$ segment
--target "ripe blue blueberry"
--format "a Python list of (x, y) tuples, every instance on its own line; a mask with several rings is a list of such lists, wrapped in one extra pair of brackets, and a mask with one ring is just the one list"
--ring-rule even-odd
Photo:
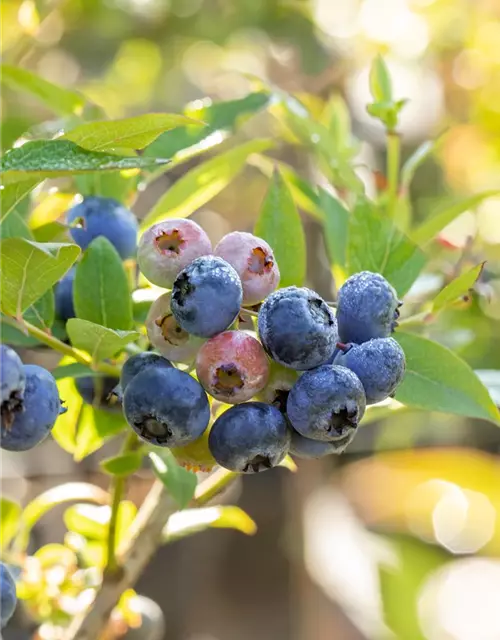
[(354, 342), (359, 344), (374, 338), (384, 338), (390, 336), (398, 324), (400, 302), (395, 290), (381, 274), (364, 271), (349, 277), (339, 290), (336, 315), (340, 340), (344, 343)]
[(126, 387), (123, 399), (123, 408), (126, 420), (129, 424), (143, 440), (157, 446), (178, 447), (189, 443), (200, 437), (207, 427), (210, 419), (210, 409), (207, 395), (199, 383), (188, 374), (174, 368), (148, 367), (132, 378)]
[(331, 441), (344, 438), (356, 430), (365, 410), (366, 400), (362, 384), (355, 374), (347, 368), (333, 365), (324, 365), (314, 370), (305, 372), (291, 389), (287, 402), (287, 414), (290, 421), (295, 430), (305, 437), (325, 441)]
[(15, 582), (8, 568), (4, 563), (0, 562), (0, 618), (1, 628), (5, 627), (12, 616), (15, 610), (17, 603), (16, 587)]
[(0, 397), (1, 425), (9, 428), (13, 421), (17, 412), (23, 411), (23, 400), (25, 388), (25, 373), (22, 361), (14, 350), (5, 345), (0, 345)]
[(11, 451), (24, 451), (32, 448), (45, 439), (54, 425), (59, 414), (65, 411), (61, 406), (61, 402), (55, 380), (51, 373), (42, 367), (35, 365), (24, 365), (24, 370), (26, 377), (26, 385), (24, 397), (24, 412), (16, 414), (13, 422), (9, 429), (2, 422), (1, 431), (1, 448)]
[(118, 383), (118, 379), (110, 376), (87, 376), (75, 378), (75, 384), (78, 391), (86, 403), (98, 408), (117, 409), (114, 391)]
[(172, 294), (170, 303), (173, 314), (179, 325), (187, 332), (196, 336), (209, 338), (227, 329), (238, 316), (242, 302), (243, 295), (241, 282), (237, 273), (231, 265), (221, 258), (213, 256), (204, 256), (196, 259), (179, 273), (173, 285)]
[(338, 342), (337, 324), (332, 311), (319, 295), (310, 289), (291, 286), (272, 293), (262, 304), (258, 318), (258, 329), (260, 338), (265, 350), (274, 360), (283, 365), (298, 370), (309, 370), (321, 365), (330, 359)]
[(120, 386), (123, 394), (131, 380), (142, 371), (150, 367), (169, 368), (173, 366), (169, 360), (153, 352), (145, 352), (131, 356), (126, 362), (121, 369)]
[(245, 473), (256, 473), (276, 466), (285, 456), (288, 452), (290, 440), (290, 433), (286, 418), (276, 407), (258, 402), (249, 402), (234, 406), (220, 415), (214, 423), (209, 435), (209, 448), (217, 463), (223, 467), (230, 470)]
[(290, 453), (295, 456), (302, 458), (316, 459), (333, 454), (339, 454), (343, 453), (354, 437), (355, 431), (338, 440), (330, 441), (322, 441), (304, 437), (293, 429), (291, 436)]
[(365, 391), (367, 404), (372, 404), (382, 401), (393, 394), (403, 378), (405, 370), (405, 355), (399, 344), (392, 338), (381, 338), (368, 341), (360, 345), (354, 344), (340, 345), (340, 351), (335, 360), (335, 364), (346, 367), (355, 373), (361, 381)]
[(71, 228), (70, 232), (73, 239), (82, 249), (86, 249), (93, 240), (100, 236), (106, 237), (118, 252), (123, 260), (134, 256), (136, 251), (138, 224), (133, 213), (114, 199), (95, 196), (88, 196), (81, 203), (70, 209), (67, 215), (67, 221), (69, 225), (78, 223), (78, 225)]
[(71, 318), (76, 317), (73, 300), (73, 288), (76, 270), (75, 268), (71, 268), (68, 272), (57, 284), (54, 289), (55, 299), (55, 310), (58, 317), (65, 322)]

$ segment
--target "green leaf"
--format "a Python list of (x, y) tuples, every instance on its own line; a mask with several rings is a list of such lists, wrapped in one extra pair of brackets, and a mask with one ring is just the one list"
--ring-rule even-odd
[(470, 209), (474, 209), (488, 198), (500, 195), (500, 190), (489, 190), (459, 201), (451, 205), (447, 205), (430, 214), (428, 218), (418, 227), (412, 231), (411, 236), (414, 242), (420, 245), (427, 244), (449, 224), (460, 215)]
[(140, 228), (145, 229), (161, 219), (174, 217), (185, 218), (205, 204), (222, 191), (243, 169), (249, 156), (254, 153), (262, 152), (272, 147), (273, 143), (269, 140), (259, 139), (244, 143), (205, 162), (184, 174), (158, 201), (143, 221)]
[(59, 416), (51, 432), (52, 436), (61, 448), (73, 455), (76, 447), (76, 434), (81, 411), (83, 404), (83, 398), (77, 390), (73, 377), (68, 377), (61, 379), (57, 379), (57, 385), (60, 397), (67, 411)]
[(0, 161), (0, 168), (3, 185), (25, 181), (30, 177), (42, 179), (88, 172), (151, 168), (167, 163), (168, 160), (157, 158), (149, 158), (141, 156), (121, 156), (83, 149), (71, 141), (60, 139), (56, 140), (39, 140), (27, 142), (20, 147), (12, 149), (5, 154)]
[(59, 222), (55, 221), (44, 224), (32, 230), (35, 241), (42, 243), (67, 242), (71, 239), (69, 235), (67, 226)]
[(337, 94), (332, 96), (328, 102), (322, 115), (322, 120), (329, 131), (335, 144), (335, 148), (339, 150), (343, 156), (351, 158), (359, 152), (360, 144), (352, 135), (351, 119), (348, 107), (344, 99), (341, 95)]
[(73, 454), (75, 461), (78, 462), (100, 448), (106, 440), (124, 431), (128, 427), (122, 414), (95, 408), (90, 405), (83, 403), (82, 409), (80, 414), (75, 437), (75, 448)]
[(168, 520), (166, 525), (162, 533), (162, 538), (164, 542), (168, 543), (205, 530), (210, 527), (235, 529), (247, 535), (253, 535), (257, 529), (255, 522), (240, 508), (236, 506), (214, 506), (204, 508), (192, 509), (188, 509), (172, 514)]
[(349, 213), (345, 206), (336, 198), (322, 188), (319, 188), (319, 197), (320, 205), (324, 215), (324, 231), (326, 244), (331, 266), (337, 265), (344, 268), (346, 261), (346, 252), (348, 240), (349, 220)]
[(19, 238), (7, 238), (1, 242), (0, 247), (2, 258), (0, 280), (2, 292), (1, 310), (10, 315), (18, 316), (37, 300), (65, 274), (77, 258), (81, 249), (75, 244), (38, 243)]
[(437, 343), (416, 335), (399, 332), (393, 335), (404, 350), (406, 358), (406, 373), (403, 381), (396, 394), (396, 400), (406, 405), (426, 410), (462, 415), (475, 418), (480, 418), (500, 423), (500, 415), (487, 390), (468, 364), (447, 348)]
[(64, 138), (69, 140), (88, 150), (107, 151), (117, 148), (142, 149), (150, 144), (164, 132), (175, 128), (188, 125), (200, 127), (204, 124), (182, 115), (162, 113), (153, 113), (122, 119), (91, 122), (83, 124), (65, 134)]
[(254, 230), (256, 235), (266, 240), (272, 248), (280, 271), (280, 286), (284, 287), (292, 285), (302, 286), (306, 272), (306, 242), (301, 220), (291, 195), (280, 173), (277, 169), (273, 175), (266, 197)]
[(84, 253), (76, 268), (73, 295), (75, 310), (77, 317), (109, 328), (127, 330), (131, 328), (133, 323), (132, 314), (132, 303), (128, 283), (127, 275), (119, 254), (107, 238), (101, 236), (94, 239)]
[(25, 507), (22, 514), (20, 534), (16, 541), (16, 549), (22, 552), (26, 549), (29, 541), (29, 536), (32, 528), (49, 510), (63, 503), (75, 501), (83, 501), (101, 504), (108, 504), (109, 500), (109, 495), (99, 487), (91, 484), (80, 482), (73, 482), (60, 485), (46, 491), (39, 495)]
[(372, 63), (369, 76), (369, 81), (371, 94), (375, 102), (384, 103), (390, 103), (393, 101), (392, 86), (391, 78), (386, 64), (382, 56), (377, 55)]
[(0, 229), (0, 237), (3, 239), (16, 237), (28, 240), (34, 240), (33, 235), (22, 216), (15, 210), (13, 210), (10, 215), (1, 222)]
[(0, 549), (3, 553), (18, 531), (21, 512), (21, 508), (19, 504), (5, 497), (0, 497)]
[(55, 316), (55, 304), (54, 293), (52, 289), (49, 289), (32, 305), (23, 313), (23, 319), (42, 329), (50, 328), (54, 322)]
[(241, 99), (218, 103), (214, 103), (210, 100), (206, 101), (197, 100), (185, 109), (185, 115), (207, 123), (206, 127), (192, 126), (180, 127), (163, 134), (145, 150), (145, 155), (173, 158), (178, 153), (180, 158), (175, 157), (173, 162), (177, 162), (179, 158), (185, 159), (221, 143), (229, 132), (233, 131), (246, 119), (266, 107), (270, 100), (269, 94), (262, 92), (252, 93)]
[(424, 141), (408, 158), (402, 166), (400, 180), (401, 184), (401, 188), (403, 191), (407, 191), (417, 170), (435, 150), (441, 138), (430, 141)]
[(350, 216), (347, 252), (347, 264), (349, 275), (365, 270), (377, 272), (385, 276), (390, 283), (394, 286), (400, 296), (404, 295), (409, 289), (425, 264), (425, 256), (421, 250), (398, 229), (393, 223), (378, 212), (374, 204), (366, 200), (359, 200), (354, 210)]
[(433, 302), (432, 311), (437, 312), (467, 294), (473, 287), (479, 278), (484, 267), (485, 262), (484, 262), (461, 274), (441, 290), (435, 298)]
[(141, 469), (143, 457), (141, 453), (137, 451), (134, 451), (108, 458), (100, 462), (101, 467), (107, 474), (118, 476), (127, 476), (132, 474)]
[(2, 185), (0, 192), (0, 220), (4, 220), (15, 208), (39, 183), (40, 179), (27, 179), (11, 185)]
[(85, 102), (85, 97), (74, 91), (58, 86), (25, 69), (9, 65), (2, 64), (0, 73), (0, 77), (2, 84), (16, 90), (20, 90), (28, 93), (37, 98), (58, 114), (63, 115), (68, 115), (72, 114), (81, 115)]
[(97, 375), (88, 366), (75, 362), (63, 365), (61, 365), (52, 370), (53, 377), (57, 380), (63, 380), (67, 378), (76, 378), (93, 376)]
[(91, 195), (109, 198), (113, 198), (119, 202), (127, 204), (133, 196), (141, 179), (140, 173), (137, 169), (132, 171), (98, 172), (87, 173), (74, 176), (76, 190), (84, 196)]
[(185, 469), (179, 465), (171, 451), (165, 448), (158, 448), (155, 451), (150, 453), (149, 456), (153, 465), (153, 469), (157, 477), (161, 480), (180, 509), (184, 509), (193, 498), (197, 483), (197, 478), (195, 474)]
[(75, 532), (87, 538), (97, 540), (105, 540), (107, 535), (111, 510), (109, 506), (98, 506), (90, 504), (77, 504), (71, 506), (65, 510), (63, 517), (65, 525), (69, 531)]
[(94, 361), (98, 362), (111, 357), (121, 350), (129, 343), (136, 340), (141, 336), (137, 331), (124, 331), (114, 330), (99, 325), (89, 321), (77, 318), (73, 318), (68, 321), (66, 326), (69, 338), (74, 347), (88, 352), (92, 357)]

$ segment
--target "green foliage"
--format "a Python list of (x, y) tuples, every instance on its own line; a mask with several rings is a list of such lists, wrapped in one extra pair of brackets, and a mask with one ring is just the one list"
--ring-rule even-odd
[(138, 339), (140, 334), (135, 331), (129, 331), (113, 330), (101, 325), (85, 320), (77, 318), (73, 318), (67, 321), (67, 332), (74, 347), (84, 350), (91, 355), (93, 361), (97, 362), (113, 356), (120, 351), (128, 344)]
[(451, 304), (470, 292), (482, 273), (485, 264), (484, 262), (463, 273), (456, 278), (440, 291), (433, 301), (432, 307), (432, 311), (436, 312)]
[(0, 526), (0, 551), (4, 552), (18, 531), (20, 515), (22, 510), (19, 504), (5, 497), (0, 497), (0, 511), (1, 515)]
[(169, 519), (162, 533), (165, 542), (171, 542), (204, 530), (208, 528), (227, 528), (237, 530), (248, 535), (253, 535), (257, 528), (255, 523), (241, 508), (234, 506), (214, 506), (205, 508), (189, 509), (173, 514)]
[(168, 490), (180, 509), (184, 509), (193, 498), (197, 483), (197, 479), (195, 474), (185, 469), (178, 464), (173, 454), (167, 449), (161, 448), (157, 448), (149, 454), (155, 474)]

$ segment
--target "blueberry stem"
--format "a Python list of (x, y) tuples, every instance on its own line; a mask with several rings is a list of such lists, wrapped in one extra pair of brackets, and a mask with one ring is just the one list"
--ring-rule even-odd
[(399, 181), (400, 149), (400, 139), (399, 134), (393, 131), (388, 131), (387, 136), (387, 209), (389, 217), (394, 218), (396, 213), (398, 197)]
[(247, 309), (243, 307), (240, 309), (240, 313), (245, 313), (249, 315), (254, 317), (258, 317), (259, 313), (255, 311)]
[(6, 315), (1, 320), (24, 333), (28, 334), (55, 350), (74, 359), (75, 361), (88, 367), (95, 371), (111, 376), (119, 377), (121, 368), (104, 362), (94, 363), (90, 355), (76, 350), (56, 338), (45, 331), (23, 320), (21, 321)]

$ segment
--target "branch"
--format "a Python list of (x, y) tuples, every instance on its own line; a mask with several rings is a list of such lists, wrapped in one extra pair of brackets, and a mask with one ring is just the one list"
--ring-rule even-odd
[[(161, 544), (161, 533), (169, 517), (179, 509), (162, 483), (157, 480), (153, 485), (132, 524), (127, 538), (118, 550), (119, 570), (115, 573), (105, 574), (102, 585), (96, 595), (92, 608), (74, 620), (64, 635), (64, 640), (97, 640), (108, 622), (111, 613), (124, 591), (134, 585)], [(201, 506), (213, 498), (238, 476), (234, 473), (220, 469), (200, 484), (195, 497), (195, 504)]]

